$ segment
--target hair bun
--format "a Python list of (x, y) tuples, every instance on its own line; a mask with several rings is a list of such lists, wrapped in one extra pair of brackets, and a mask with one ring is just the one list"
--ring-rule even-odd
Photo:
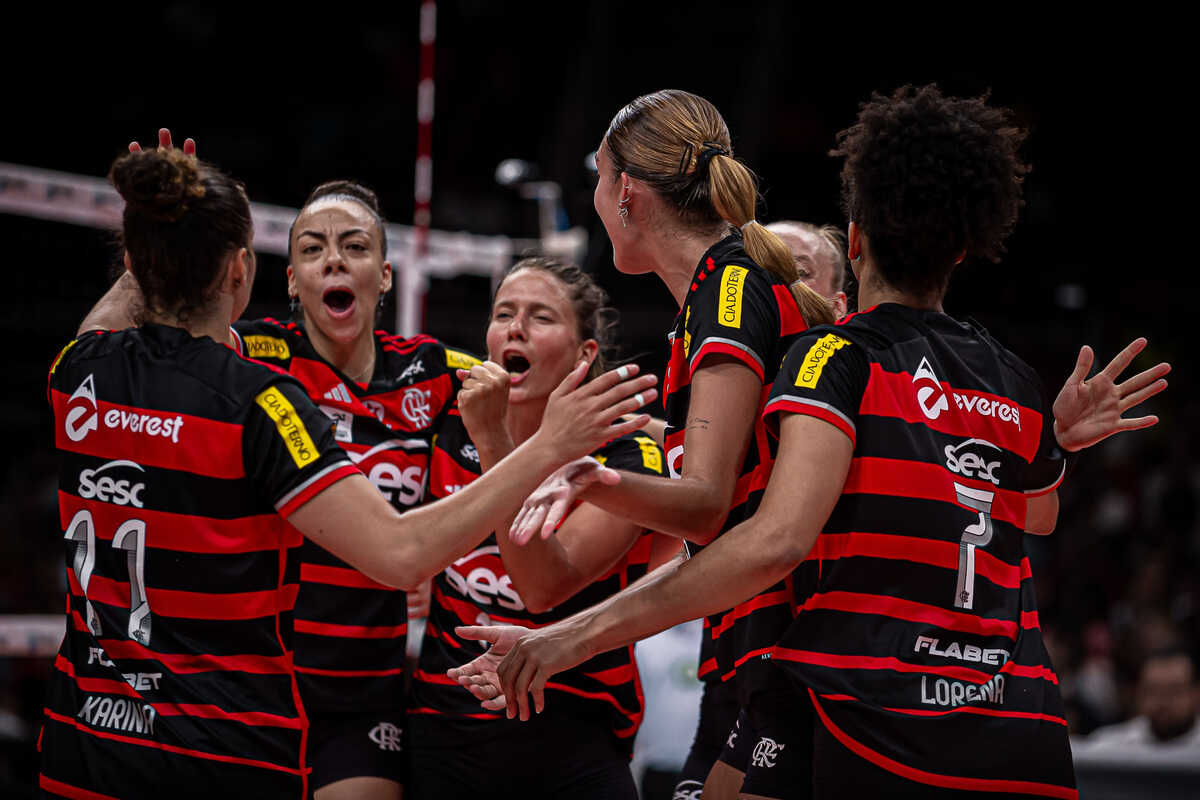
[(197, 159), (180, 151), (156, 149), (128, 154), (118, 159), (110, 170), (109, 178), (126, 203), (128, 210), (161, 222), (177, 222), (188, 212), (188, 201), (205, 196), (205, 189), (200, 177)]

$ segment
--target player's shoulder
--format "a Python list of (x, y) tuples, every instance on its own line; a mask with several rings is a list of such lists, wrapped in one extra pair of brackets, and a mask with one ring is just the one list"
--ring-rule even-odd
[(235, 336), (240, 340), (242, 354), (251, 359), (267, 359), (273, 361), (286, 363), (303, 347), (306, 340), (301, 326), (293, 321), (284, 322), (270, 317), (254, 320), (239, 320), (232, 325)]
[(459, 369), (469, 369), (482, 361), (467, 351), (449, 345), (434, 337), (423, 334), (407, 337), (376, 330), (375, 337), (390, 374), (400, 378), (423, 378)]

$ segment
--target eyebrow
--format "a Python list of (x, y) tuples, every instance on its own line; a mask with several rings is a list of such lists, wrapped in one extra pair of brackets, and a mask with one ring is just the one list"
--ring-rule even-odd
[[(533, 311), (548, 311), (554, 314), (558, 313), (554, 307), (538, 301), (535, 301), (529, 304), (529, 308)], [(516, 305), (515, 301), (509, 300), (504, 300), (496, 303), (493, 310), (503, 307), (512, 307)]]
[[(342, 240), (352, 235), (361, 234), (366, 235), (369, 239), (370, 232), (364, 228), (355, 228), (342, 232), (337, 239)], [(321, 232), (310, 230), (302, 230), (297, 234), (297, 238), (305, 236), (311, 236), (325, 242), (328, 238)]]

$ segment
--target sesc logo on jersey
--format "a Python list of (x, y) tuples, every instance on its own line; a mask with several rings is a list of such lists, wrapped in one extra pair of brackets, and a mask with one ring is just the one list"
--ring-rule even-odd
[(253, 358), (270, 358), (282, 360), (288, 360), (290, 356), (290, 351), (286, 340), (275, 337), (260, 335), (247, 335), (243, 339), (248, 357)]
[(481, 363), (479, 359), (462, 352), (447, 348), (445, 349), (447, 366), (451, 368), (464, 369), (468, 370), (472, 367)]
[(270, 387), (257, 395), (255, 401), (268, 415), (273, 420), (280, 435), (287, 446), (288, 451), (296, 465), (301, 468), (315, 460), (319, 454), (315, 445), (294, 407), (277, 387)]
[(639, 436), (634, 438), (641, 450), (643, 465), (646, 469), (653, 470), (662, 475), (663, 469), (661, 451), (654, 439), (646, 436)]
[(801, 365), (794, 386), (812, 389), (816, 387), (825, 366), (834, 353), (839, 349), (851, 343), (835, 334), (826, 334), (816, 341), (810, 348)]
[(749, 273), (749, 269), (735, 265), (727, 265), (722, 276), (720, 292), (718, 300), (718, 321), (722, 326), (740, 329), (745, 276)]

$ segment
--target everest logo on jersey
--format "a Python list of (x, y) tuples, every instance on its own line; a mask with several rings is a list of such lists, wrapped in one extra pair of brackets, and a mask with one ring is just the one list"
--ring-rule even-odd
[(78, 442), (85, 438), (90, 431), (98, 429), (98, 415), (93, 374), (89, 374), (81, 383), (69, 398), (67, 406), (69, 410), (66, 415), (64, 426), (67, 437), (74, 442)]
[(940, 382), (932, 370), (927, 359), (923, 357), (913, 376), (912, 382), (917, 388), (916, 396), (918, 403), (927, 419), (936, 419), (950, 407)]
[[(927, 358), (923, 356), (911, 380), (916, 390), (917, 403), (928, 420), (937, 420), (949, 407), (947, 393), (941, 382), (933, 371)], [(983, 417), (994, 417), (1004, 422), (1011, 422), (1020, 431), (1020, 408), (1007, 400), (964, 390), (951, 392), (957, 409), (968, 414), (976, 414)]]

